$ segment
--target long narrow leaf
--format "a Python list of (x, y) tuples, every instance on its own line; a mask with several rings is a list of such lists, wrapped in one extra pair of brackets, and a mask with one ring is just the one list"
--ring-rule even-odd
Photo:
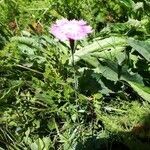
[(89, 45), (84, 47), (81, 49), (75, 52), (74, 57), (75, 62), (79, 61), (79, 60), (84, 58), (85, 56), (98, 51), (102, 51), (113, 47), (120, 46), (125, 46), (127, 42), (126, 43), (126, 38), (124, 37), (111, 37), (109, 38), (108, 38), (101, 40), (96, 41)]

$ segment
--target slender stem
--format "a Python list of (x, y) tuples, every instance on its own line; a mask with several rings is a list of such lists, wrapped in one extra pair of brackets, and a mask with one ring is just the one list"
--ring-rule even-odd
[(74, 73), (73, 77), (74, 75), (74, 87), (75, 93), (75, 97), (77, 100), (77, 95), (78, 83), (76, 75), (76, 71), (74, 58), (75, 48), (75, 41), (70, 39), (70, 46), (71, 50), (72, 64)]
[(16, 65), (18, 67), (31, 71), (35, 73), (37, 73), (42, 75), (44, 74), (38, 71), (25, 66), (19, 65), (20, 64)]
[(74, 71), (74, 87), (77, 92), (78, 87), (78, 83), (76, 75), (76, 72), (74, 58), (74, 54), (72, 54), (72, 63)]
[[(72, 62), (73, 70), (74, 84), (74, 90), (75, 98), (76, 106), (80, 107), (78, 106), (80, 106), (78, 103), (78, 80), (76, 75), (76, 71), (74, 58), (75, 48), (75, 41), (70, 39), (70, 43), (71, 53)], [(80, 122), (78, 110), (80, 108), (77, 108), (77, 113), (78, 114), (77, 117), (78, 115), (77, 119), (78, 124)]]

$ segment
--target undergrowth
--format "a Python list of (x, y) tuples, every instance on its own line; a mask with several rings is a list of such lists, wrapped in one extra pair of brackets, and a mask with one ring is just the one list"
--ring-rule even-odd
[[(139, 150), (148, 150), (150, 146), (150, 65), (150, 37), (150, 11), (150, 4), (148, 0), (100, 0), (61, 0), (16, 0), (0, 0), (0, 7), (0, 83), (0, 149), (3, 150), (65, 150), (102, 150), (111, 149), (120, 150), (124, 149)], [(70, 61), (70, 55), (69, 44), (66, 42), (60, 42), (53, 37), (49, 31), (50, 26), (57, 19), (63, 18), (62, 17), (70, 19), (84, 19), (93, 27), (94, 31), (90, 37), (84, 40), (77, 42), (77, 49), (74, 55), (75, 59), (78, 82), (77, 100), (75, 94), (73, 86), (74, 81), (73, 76), (74, 71)]]

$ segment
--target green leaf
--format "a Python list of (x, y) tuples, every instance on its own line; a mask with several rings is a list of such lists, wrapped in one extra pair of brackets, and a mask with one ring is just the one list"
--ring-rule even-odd
[(36, 49), (35, 48), (31, 48), (28, 46), (23, 44), (19, 44), (18, 47), (21, 52), (30, 56), (32, 55), (33, 57), (36, 51)]
[(132, 8), (134, 4), (134, 1), (132, 0), (120, 0), (121, 3), (125, 5), (128, 9)]
[(32, 150), (38, 150), (38, 145), (36, 143), (32, 143), (30, 147), (31, 149)]
[(107, 79), (113, 81), (118, 81), (118, 75), (117, 68), (115, 67), (118, 67), (112, 64), (111, 64), (109, 67), (107, 63), (105, 63), (101, 62), (98, 67), (95, 71), (96, 73), (100, 73), (101, 74)]
[(141, 41), (135, 40), (131, 38), (129, 40), (128, 38), (128, 43), (131, 47), (137, 51), (148, 61), (150, 61), (150, 43), (145, 41)]
[(31, 149), (32, 150), (49, 150), (51, 143), (51, 141), (49, 137), (43, 137), (43, 139), (39, 138), (33, 143), (32, 143), (30, 147)]
[(136, 73), (132, 74), (134, 73), (129, 73), (127, 67), (128, 66), (123, 66), (122, 69), (120, 77), (120, 80), (118, 77), (118, 67), (117, 63), (109, 60), (103, 60), (103, 62), (100, 62), (99, 66), (98, 67), (95, 71), (97, 72), (95, 73), (100, 73), (107, 79), (113, 81), (123, 80), (126, 81), (133, 81), (138, 83), (143, 84), (142, 77), (138, 74)]
[(39, 39), (36, 37), (25, 37), (21, 36), (23, 37), (16, 37), (18, 36), (14, 37), (10, 40), (13, 42), (16, 41), (23, 44), (30, 46), (37, 49), (41, 49), (42, 48), (39, 42)]
[(113, 91), (108, 88), (101, 79), (101, 75), (96, 73), (94, 73), (93, 72), (92, 77), (96, 79), (97, 81), (101, 86), (102, 90), (100, 90), (101, 93), (107, 95), (109, 95), (109, 93), (113, 93)]
[(104, 39), (95, 41), (91, 44), (90, 44), (87, 46), (86, 46), (75, 52), (74, 57), (74, 59), (75, 63), (79, 61), (80, 59), (84, 59), (87, 56), (95, 52), (102, 52), (102, 51), (110, 49), (117, 46), (122, 46), (122, 47), (126, 45), (126, 38), (124, 37), (111, 37)]
[(1, 96), (0, 99), (0, 104), (3, 103), (7, 102), (7, 98), (13, 95), (14, 91), (19, 88), (23, 85), (23, 82), (19, 80), (20, 81), (16, 80), (18, 81), (12, 81), (13, 85), (14, 86), (12, 86), (7, 90), (4, 91), (2, 96), (0, 95)]
[(41, 93), (43, 94), (38, 93), (36, 94), (36, 98), (41, 101), (42, 101), (47, 104), (54, 107), (55, 105), (53, 99), (52, 101), (52, 97), (58, 97), (59, 95), (59, 94), (52, 90), (51, 91), (45, 92)]
[[(148, 101), (149, 101), (150, 97), (150, 94), (149, 95), (148, 92), (150, 93), (150, 90), (149, 88), (144, 88), (144, 83), (143, 85), (142, 77), (138, 74), (136, 73), (132, 74), (128, 72), (126, 67), (124, 67), (123, 66), (122, 71), (120, 79), (121, 80), (123, 80), (129, 83), (134, 90), (144, 99)], [(105, 65), (103, 64), (102, 66), (100, 63), (99, 68), (95, 69), (98, 70), (95, 72), (100, 73), (107, 79), (113, 81), (117, 81), (119, 80), (118, 77), (118, 73), (117, 64), (113, 62), (107, 60), (105, 63)]]
[[(113, 47), (112, 45), (112, 47), (103, 51), (97, 52), (92, 53), (91, 56), (93, 56), (97, 58), (99, 58), (108, 59), (113, 61), (118, 60), (119, 61), (120, 60), (121, 62), (124, 61), (125, 57), (125, 53), (123, 53), (123, 52), (125, 48), (126, 47), (118, 46)], [(124, 55), (124, 58), (121, 57), (120, 59), (120, 54), (121, 55)]]
[(137, 95), (139, 95), (145, 100), (149, 102), (150, 102), (150, 88), (149, 87), (145, 87), (144, 85), (130, 81), (127, 81), (134, 90), (135, 91), (139, 94)]
[(51, 145), (52, 145), (52, 142), (50, 138), (48, 137), (43, 137), (44, 149), (42, 150), (49, 150)]

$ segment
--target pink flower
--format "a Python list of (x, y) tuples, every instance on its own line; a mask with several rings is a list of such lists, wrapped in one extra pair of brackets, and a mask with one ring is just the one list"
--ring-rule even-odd
[(88, 25), (87, 24), (85, 21), (81, 20), (74, 20), (60, 19), (62, 20), (57, 20), (55, 24), (53, 24), (51, 28), (51, 32), (54, 36), (62, 41), (69, 40), (79, 40), (84, 38), (90, 33), (92, 33), (92, 28)]

